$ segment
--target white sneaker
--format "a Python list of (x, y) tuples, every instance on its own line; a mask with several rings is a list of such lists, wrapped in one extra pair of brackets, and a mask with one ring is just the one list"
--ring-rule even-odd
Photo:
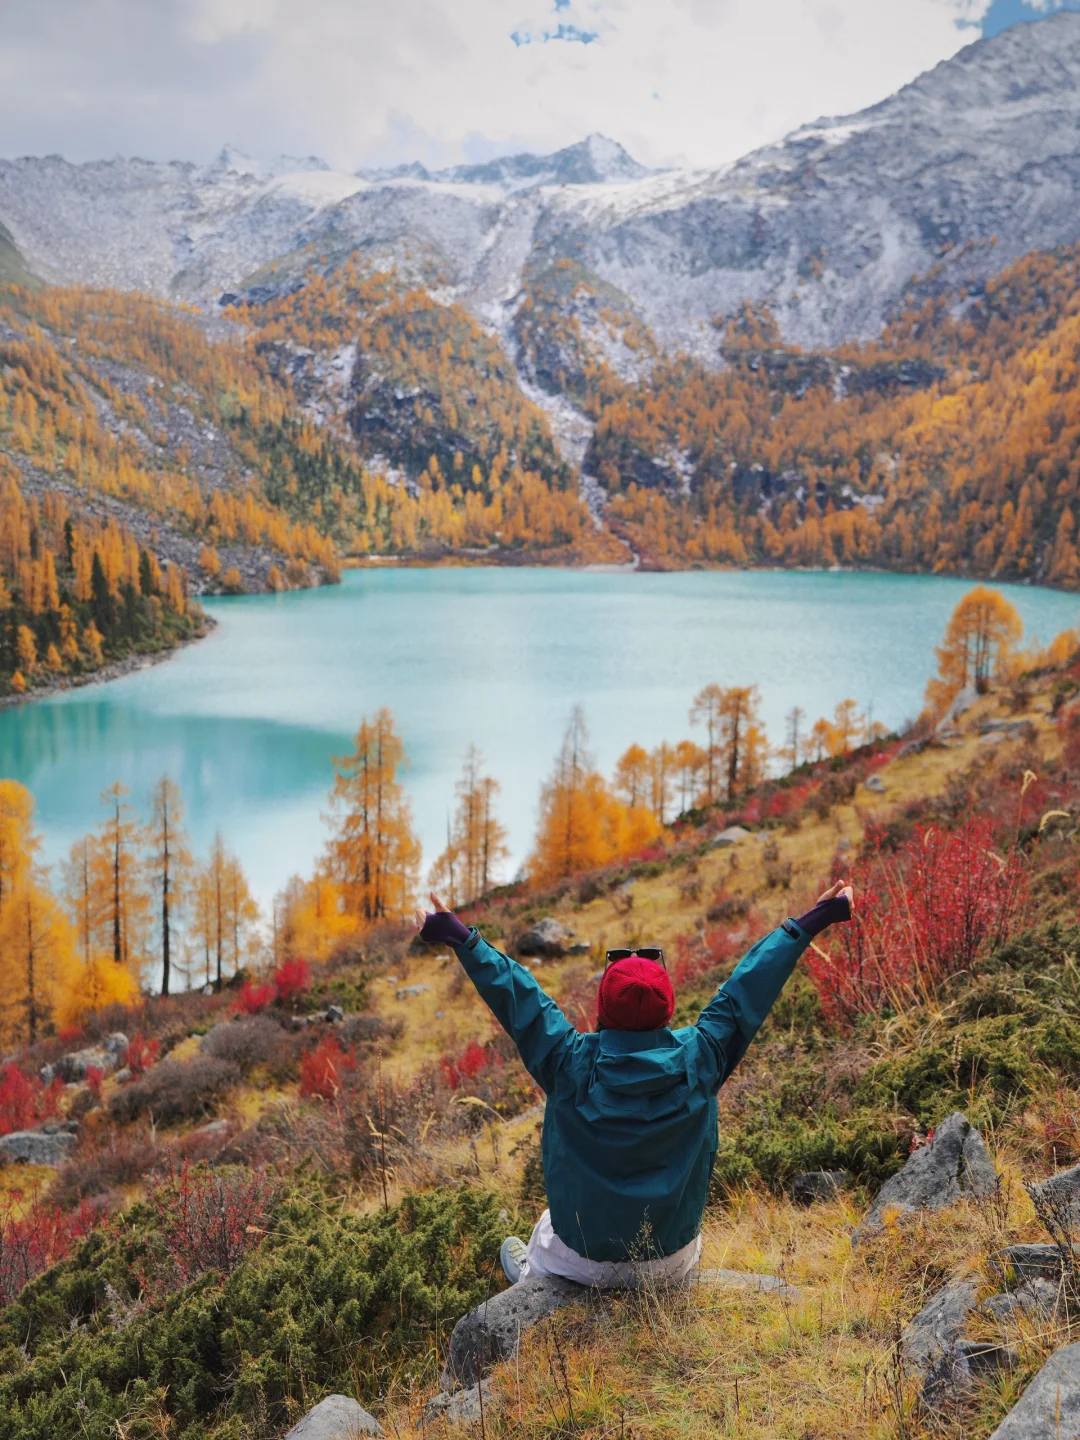
[(515, 1284), (521, 1279), (527, 1268), (527, 1248), (525, 1242), (514, 1235), (505, 1239), (500, 1249), (500, 1260), (504, 1273), (511, 1284)]

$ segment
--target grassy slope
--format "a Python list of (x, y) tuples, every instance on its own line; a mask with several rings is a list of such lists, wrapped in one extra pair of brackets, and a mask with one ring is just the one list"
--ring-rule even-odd
[[(611, 1300), (598, 1314), (567, 1313), (529, 1338), (520, 1362), (497, 1371), (483, 1433), (529, 1439), (555, 1435), (689, 1437), (833, 1437), (942, 1436), (983, 1440), (1047, 1353), (1072, 1337), (1057, 1325), (1014, 1330), (1006, 1337), (1021, 1354), (1021, 1369), (1009, 1379), (978, 1389), (969, 1407), (936, 1430), (926, 1429), (895, 1380), (895, 1342), (901, 1326), (958, 1269), (988, 1283), (987, 1255), (1003, 1242), (1042, 1238), (1019, 1178), (1040, 1172), (1017, 1125), (987, 1136), (1006, 1181), (1001, 1205), (962, 1205), (894, 1227), (853, 1255), (848, 1238), (869, 1197), (869, 1186), (807, 1211), (757, 1181), (737, 1187), (708, 1210), (704, 1230), (705, 1264), (782, 1275), (802, 1292), (794, 1301), (701, 1290), (680, 1298), (640, 1295)], [(703, 914), (717, 888), (754, 901), (750, 940), (814, 898), (842, 837), (857, 843), (867, 822), (915, 799), (942, 794), (974, 765), (1000, 767), (1015, 759), (1025, 741), (990, 743), (977, 737), (977, 720), (1000, 709), (997, 697), (987, 697), (967, 719), (957, 742), (898, 758), (881, 772), (887, 788), (884, 797), (863, 788), (822, 822), (809, 813), (798, 830), (773, 830), (781, 864), (791, 863), (790, 890), (768, 887), (763, 847), (757, 839), (700, 856), (696, 899), (685, 889), (685, 865), (636, 880), (632, 909), (609, 894), (581, 906), (568, 896), (553, 910), (594, 947), (591, 956), (539, 965), (540, 979), (559, 998), (581, 997), (605, 944), (649, 938), (669, 945), (703, 924)], [(404, 1023), (403, 1033), (384, 1059), (387, 1086), (405, 1086), (427, 1063), (492, 1034), (490, 1017), (449, 956), (412, 953), (336, 975), (334, 985), (368, 976), (367, 1009)], [(543, 1201), (535, 1191), (522, 1200), (523, 1168), (535, 1149), (538, 1114), (528, 1111), (505, 1123), (493, 1117), (470, 1137), (421, 1141), (394, 1155), (388, 1179), (389, 1201), (423, 1186), (466, 1177), (494, 1190), (509, 1209), (534, 1217)], [(428, 1389), (396, 1389), (393, 1377), (379, 1399), (359, 1392), (394, 1436), (434, 1436), (440, 1428), (421, 1419), (420, 1405), (435, 1383), (434, 1361)], [(296, 1100), (295, 1084), (270, 1085), (256, 1076), (236, 1088), (218, 1110), (242, 1128)], [(768, 1031), (738, 1073), (753, 1085), (786, 1061)], [(1047, 691), (1035, 696), (1029, 711), (1044, 758), (1057, 750)], [(379, 1188), (341, 1176), (349, 1207), (367, 1212), (380, 1207)], [(500, 911), (509, 935), (533, 909), (525, 898)], [(28, 1192), (42, 1175), (0, 1173), (0, 1187)], [(172, 1049), (174, 1058), (194, 1057), (199, 1043), (195, 1034)], [(431, 987), (419, 997), (397, 1000), (397, 989), (415, 983)], [(124, 1190), (129, 1201), (141, 1193), (137, 1183)], [(108, 1131), (100, 1111), (89, 1121)]]

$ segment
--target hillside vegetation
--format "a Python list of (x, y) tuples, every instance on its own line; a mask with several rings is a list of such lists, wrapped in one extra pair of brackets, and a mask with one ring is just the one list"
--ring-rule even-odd
[[(964, 654), (977, 657), (969, 708), (934, 731), (861, 739), (845, 710), (774, 780), (731, 764), (733, 692), (719, 692), (688, 810), (661, 826), (628, 752), (611, 784), (591, 775), (575, 720), (546, 788), (530, 879), (493, 889), (484, 857), (498, 854), (497, 794), (471, 756), (442, 867), (467, 918), (509, 948), (542, 917), (564, 926), (563, 955), (528, 962), (578, 1025), (592, 1025), (598, 967), (608, 944), (661, 942), (687, 1023), (757, 935), (808, 904), (828, 877), (845, 870), (861, 898), (856, 921), (814, 944), (722, 1098), (718, 1158), (705, 1232), (706, 1263), (778, 1275), (799, 1289), (787, 1297), (712, 1290), (626, 1296), (540, 1327), (492, 1380), (483, 1423), (485, 1435), (986, 1437), (1046, 1355), (1076, 1336), (1068, 1273), (1063, 1306), (1044, 1320), (979, 1318), (979, 1336), (1009, 1343), (1019, 1357), (1011, 1372), (978, 1382), (937, 1416), (926, 1413), (897, 1361), (897, 1335), (926, 1300), (957, 1274), (994, 1289), (991, 1257), (1002, 1245), (1041, 1237), (1023, 1184), (1080, 1161), (1077, 948), (1080, 660), (1071, 634), (1045, 653), (1007, 660), (1008, 621), (975, 595), (942, 646), (940, 683), (954, 694)], [(339, 763), (327, 850), (315, 875), (282, 898), (270, 946), (226, 951), (218, 987), (117, 1003), (85, 991), (78, 1020), (61, 1020), (55, 1002), (17, 970), (0, 996), (14, 1052), (0, 1070), (0, 1137), (60, 1124), (58, 1167), (0, 1167), (0, 1435), (6, 1440), (133, 1435), (272, 1440), (328, 1390), (353, 1394), (398, 1436), (442, 1434), (446, 1422), (424, 1416), (457, 1317), (502, 1284), (496, 1254), (503, 1233), (528, 1228), (543, 1205), (537, 1091), (451, 957), (419, 946), (399, 919), (418, 880), (392, 722), (385, 714), (361, 725), (354, 755)], [(956, 1108), (981, 1128), (1003, 1179), (998, 1196), (894, 1221), (853, 1251), (849, 1235), (882, 1181)], [(786, 1188), (802, 1170), (846, 1169), (850, 1187), (807, 1209), (794, 1205)], [(43, 881), (17, 863), (0, 901), (0, 926)], [(90, 908), (93, 963), (113, 967), (109, 906)], [(132, 845), (136, 831), (119, 808), (94, 845)], [(635, 808), (653, 815), (651, 838), (624, 850)], [(82, 895), (76, 870), (62, 901), (77, 935)], [(364, 852), (362, 816), (377, 803), (382, 839)], [(176, 924), (203, 925), (197, 887), (187, 923), (178, 879)], [(108, 886), (92, 845), (89, 893)], [(10, 795), (6, 836), (24, 812)]]

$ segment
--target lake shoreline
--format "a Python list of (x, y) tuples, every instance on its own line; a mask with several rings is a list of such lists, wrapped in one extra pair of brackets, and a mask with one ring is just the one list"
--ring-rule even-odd
[(23, 693), (0, 696), (0, 710), (21, 706), (52, 698), (65, 692), (108, 683), (134, 673), (171, 660), (182, 651), (208, 638), (220, 623), (216, 618), (204, 612), (204, 624), (201, 632), (159, 651), (134, 653), (121, 660), (111, 662), (86, 675), (57, 677), (44, 685), (35, 687)]

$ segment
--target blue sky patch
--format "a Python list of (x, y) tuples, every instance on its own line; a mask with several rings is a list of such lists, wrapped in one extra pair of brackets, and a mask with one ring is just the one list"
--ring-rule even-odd
[(1044, 19), (1048, 14), (1063, 10), (1080, 12), (1080, 0), (1043, 0), (1043, 4), (1033, 5), (1027, 0), (993, 0), (981, 23), (981, 31), (984, 38), (996, 35), (1016, 24)]
[(585, 30), (576, 25), (561, 22), (555, 30), (542, 30), (535, 33), (529, 31), (515, 30), (510, 37), (514, 44), (518, 47), (535, 43), (545, 44), (554, 41), (563, 41), (587, 45), (599, 39), (599, 32)]

